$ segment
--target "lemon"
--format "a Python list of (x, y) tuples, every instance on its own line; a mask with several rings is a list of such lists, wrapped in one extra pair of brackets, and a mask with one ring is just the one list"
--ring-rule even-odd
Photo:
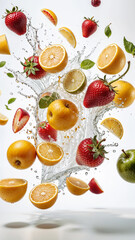
[(8, 118), (4, 115), (0, 113), (0, 125), (4, 125), (8, 122)]
[(75, 36), (71, 30), (69, 28), (65, 27), (61, 27), (60, 29), (59, 27), (59, 31), (66, 39), (72, 46), (74, 49), (76, 46), (76, 40)]
[(10, 52), (7, 40), (5, 33), (4, 35), (1, 35), (0, 38), (0, 54), (6, 54), (10, 55)]
[(87, 184), (83, 181), (79, 179), (73, 177), (70, 177), (66, 178), (66, 185), (68, 189), (72, 194), (77, 195), (81, 195), (83, 194), (90, 189), (89, 185)]
[(101, 124), (102, 125), (106, 128), (112, 133), (120, 139), (123, 137), (123, 133), (124, 133), (123, 127), (120, 121), (114, 118), (110, 117), (111, 118), (107, 118), (102, 121)]

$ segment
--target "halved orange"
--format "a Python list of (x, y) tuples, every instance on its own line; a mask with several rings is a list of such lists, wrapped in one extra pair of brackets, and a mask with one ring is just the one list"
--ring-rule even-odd
[(52, 207), (56, 201), (57, 199), (58, 193), (58, 189), (56, 185), (52, 183), (43, 183), (39, 185), (38, 185), (32, 189), (29, 195), (29, 198), (33, 205), (38, 208), (42, 209), (46, 209)]
[(0, 113), (0, 125), (4, 125), (8, 122), (8, 118), (4, 115)]
[(126, 58), (124, 53), (122, 49), (116, 44), (111, 44), (105, 48), (101, 53), (98, 58), (97, 63), (97, 67), (103, 72), (107, 74), (116, 74), (120, 72), (124, 67), (126, 63)]
[(0, 36), (0, 54), (5, 54), (10, 55), (10, 52), (7, 39), (5, 34), (4, 34)]
[(42, 10), (41, 8), (41, 12), (52, 22), (56, 27), (57, 24), (57, 20), (58, 22), (56, 14), (51, 10), (49, 9), (43, 8)]
[(59, 44), (54, 44), (56, 45), (51, 45), (44, 49), (41, 53), (39, 57), (39, 62), (42, 68), (46, 71), (52, 73), (60, 72), (61, 71), (65, 68), (67, 64), (68, 58), (66, 50), (63, 46)]
[(72, 177), (67, 177), (66, 180), (66, 185), (68, 189), (72, 194), (77, 195), (81, 195), (88, 191), (90, 188), (88, 184), (87, 184), (83, 181), (79, 179)]
[(112, 133), (120, 139), (122, 138), (124, 131), (123, 127), (120, 121), (114, 118), (110, 117), (105, 119), (101, 122), (101, 126), (102, 125), (106, 128)]
[(22, 179), (17, 179), (12, 178), (8, 179), (4, 179), (0, 180), (0, 197), (5, 201), (12, 203), (19, 201), (25, 194), (27, 189), (27, 186), (28, 182), (26, 180)]
[(38, 158), (44, 165), (51, 166), (56, 164), (62, 159), (64, 154), (63, 150), (60, 146), (55, 143), (49, 142), (41, 142), (37, 147), (37, 154)]
[(73, 47), (74, 49), (76, 46), (76, 39), (74, 34), (69, 28), (65, 27), (61, 27), (60, 29), (59, 27), (59, 31), (67, 40)]

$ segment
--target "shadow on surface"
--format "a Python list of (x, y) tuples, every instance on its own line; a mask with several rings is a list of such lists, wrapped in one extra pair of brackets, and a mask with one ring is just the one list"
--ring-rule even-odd
[(50, 223), (41, 223), (43, 224), (39, 224), (35, 226), (36, 228), (43, 229), (50, 229), (57, 228), (61, 226), (60, 224)]
[(10, 222), (12, 223), (8, 223), (4, 225), (4, 227), (9, 228), (24, 228), (29, 226), (29, 224), (24, 222)]

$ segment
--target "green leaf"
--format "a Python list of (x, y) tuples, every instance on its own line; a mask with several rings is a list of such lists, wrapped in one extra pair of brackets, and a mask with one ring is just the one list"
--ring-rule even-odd
[(7, 63), (5, 61), (1, 61), (0, 64), (0, 68), (1, 68)]
[(7, 106), (9, 105), (5, 105), (5, 106), (7, 110), (12, 110)]
[(131, 42), (129, 42), (124, 36), (123, 42), (124, 40), (124, 46), (126, 51), (134, 56), (135, 54), (135, 45)]
[(44, 97), (40, 99), (39, 103), (39, 107), (42, 109), (47, 108), (51, 103), (57, 99), (60, 99), (60, 95), (58, 93), (54, 92), (53, 92), (51, 96), (44, 96)]
[(60, 99), (60, 95), (56, 92), (53, 92), (51, 96), (51, 98), (55, 99), (53, 100)]
[(107, 25), (104, 31), (105, 35), (109, 38), (111, 36), (112, 32), (110, 28), (111, 23), (110, 25), (109, 23), (109, 25)]
[(94, 62), (88, 59), (84, 60), (81, 62), (81, 67), (82, 69), (86, 69), (86, 70), (91, 68), (96, 64)]
[(11, 73), (7, 73), (7, 76), (11, 78), (14, 78), (14, 75)]
[(12, 98), (8, 100), (8, 104), (10, 104), (14, 102), (15, 102), (16, 98)]

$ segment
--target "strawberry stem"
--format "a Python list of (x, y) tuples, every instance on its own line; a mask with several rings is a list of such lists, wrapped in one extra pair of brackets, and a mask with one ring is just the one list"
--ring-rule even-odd
[(123, 148), (122, 151), (125, 155), (126, 158), (130, 157), (129, 156), (124, 150)]
[(107, 140), (105, 139), (101, 139), (103, 140), (99, 141), (97, 145), (96, 144), (97, 149), (98, 149), (101, 143)]
[(109, 81), (109, 85), (110, 85), (115, 82), (122, 78), (122, 77), (126, 75), (126, 74), (129, 70), (130, 66), (130, 61), (128, 61), (128, 66), (126, 71), (116, 79), (111, 81), (110, 83)]

